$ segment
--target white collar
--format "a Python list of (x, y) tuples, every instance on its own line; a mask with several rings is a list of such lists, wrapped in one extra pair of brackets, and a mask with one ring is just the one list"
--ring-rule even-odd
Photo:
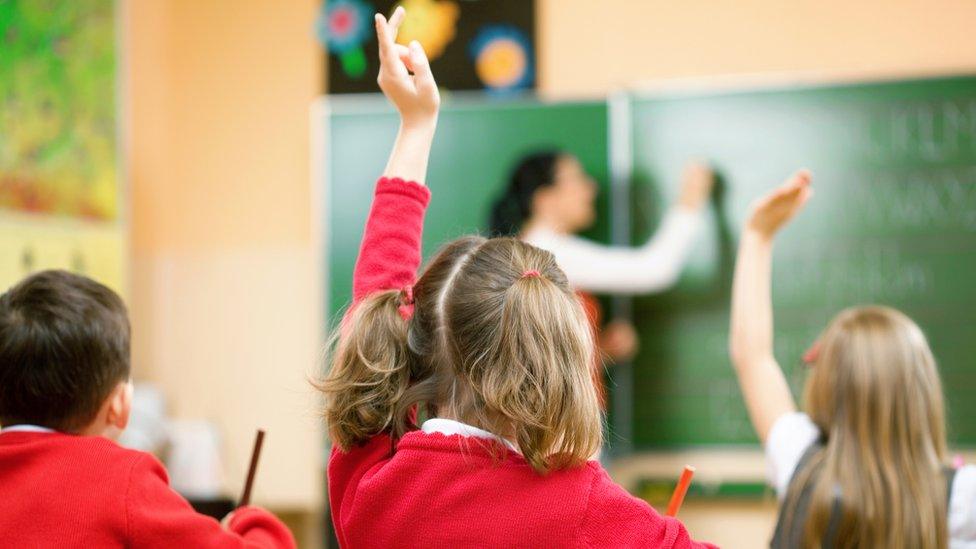
[(26, 424), (18, 424), (5, 427), (3, 427), (0, 431), (4, 433), (9, 432), (25, 432), (48, 433), (52, 433), (56, 432), (55, 430), (36, 425)]
[(511, 442), (504, 438), (487, 431), (474, 426), (450, 419), (442, 418), (432, 418), (423, 422), (421, 429), (424, 433), (439, 433), (445, 435), (457, 435), (496, 440), (502, 442), (510, 449), (518, 453), (518, 448)]

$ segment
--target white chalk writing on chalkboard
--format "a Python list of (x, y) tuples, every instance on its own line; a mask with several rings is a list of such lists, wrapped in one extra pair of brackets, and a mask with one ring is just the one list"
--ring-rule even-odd
[(849, 186), (850, 200), (838, 202), (852, 218), (873, 227), (888, 229), (958, 229), (976, 232), (976, 166), (966, 166), (959, 168), (916, 170), (886, 171), (861, 176)]
[(928, 264), (905, 257), (900, 251), (896, 243), (879, 240), (865, 240), (859, 246), (850, 248), (846, 253), (829, 255), (824, 253), (799, 255), (777, 262), (780, 272), (774, 278), (774, 288), (777, 300), (794, 301), (815, 296), (820, 304), (883, 301), (909, 296), (922, 297), (931, 290), (932, 268)]
[(709, 386), (708, 397), (708, 407), (710, 420), (718, 432), (730, 439), (737, 439), (752, 435), (752, 427), (744, 410), (740, 394), (740, 390), (736, 381), (730, 378), (713, 380)]
[(976, 99), (936, 102), (917, 102), (897, 105), (882, 112), (873, 119), (872, 124), (876, 147), (875, 152), (878, 157), (889, 157), (893, 155), (906, 155), (928, 161), (940, 161), (961, 153), (976, 152)]

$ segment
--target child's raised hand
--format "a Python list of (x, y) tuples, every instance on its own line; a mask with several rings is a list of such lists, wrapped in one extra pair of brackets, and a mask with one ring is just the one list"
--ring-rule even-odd
[(396, 34), (405, 16), (405, 9), (398, 6), (388, 22), (382, 14), (376, 13), (375, 18), (376, 29), (379, 47), (380, 69), (377, 81), (385, 96), (393, 103), (400, 114), (402, 122), (406, 125), (430, 125), (436, 123), (440, 100), (438, 89), (431, 71), (428, 59), (420, 43), (415, 40), (407, 47), (395, 43)]
[(766, 238), (772, 238), (781, 228), (785, 224), (792, 219), (812, 195), (814, 191), (810, 188), (811, 174), (806, 170), (800, 170), (792, 175), (780, 186), (756, 201), (753, 206), (752, 212), (746, 224), (747, 228)]

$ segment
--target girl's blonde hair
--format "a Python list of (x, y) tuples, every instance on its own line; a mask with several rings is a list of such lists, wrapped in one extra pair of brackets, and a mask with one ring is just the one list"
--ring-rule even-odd
[(795, 509), (803, 486), (813, 486), (808, 518), (800, 526), (804, 548), (822, 546), (836, 496), (840, 498), (839, 512), (834, 547), (939, 548), (947, 545), (947, 497), (943, 466), (946, 456), (943, 395), (935, 361), (920, 327), (899, 311), (886, 307), (868, 306), (846, 309), (834, 319), (820, 339), (820, 349), (805, 387), (805, 410), (826, 437), (825, 447), (798, 473), (787, 497), (787, 513)]
[(415, 427), (411, 418), (421, 406), (429, 412), (468, 423), (514, 441), (530, 465), (540, 473), (582, 464), (600, 447), (602, 436), (598, 402), (590, 371), (594, 343), (584, 311), (552, 254), (512, 238), (466, 237), (449, 243), (440, 250), (413, 288), (415, 313), (408, 323), (401, 319), (396, 308), (402, 303), (400, 291), (379, 292), (365, 299), (353, 309), (336, 349), (328, 376), (320, 387), (326, 395), (326, 417), (332, 439), (341, 449), (361, 444), (377, 433), (389, 432), (396, 437)]

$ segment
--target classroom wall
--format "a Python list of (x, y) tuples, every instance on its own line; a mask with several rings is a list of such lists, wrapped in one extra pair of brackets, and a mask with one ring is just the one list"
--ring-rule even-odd
[(672, 2), (661, 0), (539, 0), (540, 88), (549, 95), (597, 95), (635, 82), (720, 75), (784, 73), (817, 73), (850, 77), (934, 74), (976, 71), (976, 43), (971, 30), (976, 19), (976, 3), (965, 0), (870, 0), (854, 2), (846, 0), (738, 0), (732, 3), (703, 0)]
[(263, 1), (131, 0), (121, 3), (125, 51), (129, 178), (132, 226), (132, 308), (135, 378), (156, 382), (166, 391), (174, 417), (212, 419), (224, 433), (226, 485), (235, 498), (244, 479), (255, 428), (268, 430), (255, 496), (257, 502), (281, 509), (309, 509), (322, 502), (322, 435), (307, 377), (313, 370), (320, 344), (319, 322), (320, 282), (310, 203), (308, 106), (319, 89), (320, 58), (310, 33), (317, 6), (316, 0)]

